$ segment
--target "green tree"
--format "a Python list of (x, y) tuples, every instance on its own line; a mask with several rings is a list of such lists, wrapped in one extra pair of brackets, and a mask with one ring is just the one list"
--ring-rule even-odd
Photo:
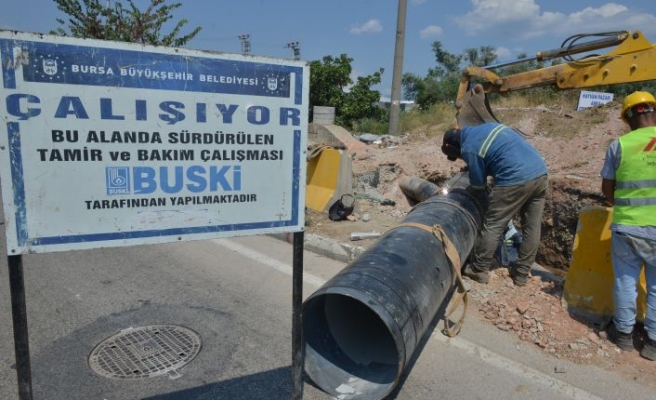
[[(495, 71), (501, 77), (518, 74), (546, 67), (543, 61), (538, 61), (534, 58), (528, 58), (526, 53), (522, 52), (517, 55), (516, 60), (520, 62), (507, 66)], [(533, 102), (542, 102), (547, 99), (555, 97), (557, 91), (555, 87), (551, 86), (540, 86), (538, 87), (522, 90), (514, 93), (515, 96), (520, 96), (527, 99), (527, 104), (531, 104)], [(558, 58), (551, 61), (551, 65), (556, 65), (560, 63), (562, 59)], [(497, 99), (500, 95), (496, 93), (489, 94), (489, 99)]]
[(352, 69), (351, 64), (352, 60), (345, 53), (338, 57), (324, 56), (322, 60), (317, 60), (310, 62), (310, 103), (311, 111), (313, 106), (327, 106), (338, 107), (343, 103), (345, 95), (345, 88), (352, 83), (350, 76)]
[(380, 84), (383, 71), (382, 68), (370, 75), (358, 77), (356, 82), (347, 93), (339, 116), (346, 126), (351, 127), (355, 121), (363, 119), (370, 119), (378, 121), (384, 118), (385, 114), (384, 109), (375, 104), (380, 101), (380, 92), (371, 89), (372, 86)]
[(465, 54), (454, 54), (444, 50), (441, 42), (436, 41), (431, 45), (435, 56), (436, 66), (429, 69), (427, 74), (424, 78), (413, 74), (404, 74), (402, 82), (404, 98), (415, 101), (418, 107), (423, 110), (429, 109), (430, 106), (438, 102), (452, 102), (456, 97), (460, 78), (461, 68), (461, 64), (466, 60), (477, 60), (477, 62), (484, 62), (493, 58), (489, 55), (494, 53), (492, 47), (483, 47), (479, 50), (475, 49), (467, 49)]
[(424, 82), (423, 78), (418, 75), (411, 73), (404, 73), (401, 80), (403, 90), (402, 91), (404, 100), (416, 100), (417, 97), (422, 90), (425, 90)]
[(459, 72), (461, 63), (462, 63), (464, 56), (450, 53), (443, 49), (442, 43), (438, 41), (434, 41), (432, 45), (432, 49), (434, 54), (437, 65), (437, 70), (443, 74), (441, 75), (445, 75)]
[(489, 46), (482, 46), (479, 48), (466, 48), (463, 57), (469, 65), (481, 67), (490, 65), (497, 60), (496, 48)]
[(379, 84), (384, 71), (382, 68), (370, 75), (358, 77), (355, 85), (351, 78), (353, 59), (342, 53), (339, 57), (324, 56), (322, 60), (317, 60), (310, 62), (310, 115), (314, 106), (322, 106), (335, 107), (335, 113), (336, 123), (350, 129), (357, 120), (366, 119), (380, 120), (384, 115), (384, 110), (374, 104), (380, 100), (380, 92), (372, 90), (373, 86)]
[(427, 110), (432, 105), (439, 102), (452, 102), (455, 98), (459, 82), (459, 73), (454, 72), (445, 74), (443, 69), (437, 68), (430, 68), (426, 77), (421, 77), (417, 75), (408, 73), (403, 75), (402, 82), (404, 98), (408, 100), (414, 100), (415, 104), (422, 110)]
[(65, 36), (72, 36), (77, 37), (140, 43), (146, 44), (177, 47), (184, 46), (199, 33), (202, 27), (197, 27), (189, 34), (180, 36), (180, 31), (188, 22), (185, 18), (174, 25), (170, 33), (164, 35), (161, 30), (173, 17), (170, 12), (180, 7), (183, 3), (165, 4), (167, 0), (152, 0), (149, 6), (142, 12), (131, 0), (127, 0), (127, 7), (119, 0), (115, 1), (113, 6), (105, 0), (54, 0), (58, 9), (70, 17), (66, 20), (59, 18), (55, 19), (61, 26), (50, 33)]
[(517, 55), (516, 60), (523, 60), (522, 62), (518, 62), (503, 68), (501, 71), (498, 71), (499, 74), (504, 75), (508, 75), (520, 73), (529, 71), (538, 68), (538, 65), (543, 65), (537, 63), (536, 59), (528, 59), (526, 53), (522, 52)]

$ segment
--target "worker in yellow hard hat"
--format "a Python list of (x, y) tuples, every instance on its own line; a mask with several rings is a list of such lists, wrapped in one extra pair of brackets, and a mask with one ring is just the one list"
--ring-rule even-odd
[(613, 297), (615, 308), (612, 325), (608, 331), (609, 337), (621, 350), (630, 351), (634, 349), (634, 329), (637, 311), (636, 300), (640, 273), (644, 262), (647, 288), (647, 309), (644, 324), (646, 336), (640, 352), (640, 356), (656, 362), (656, 111), (656, 100), (652, 94), (642, 91), (636, 91), (624, 99), (620, 117), (629, 125), (631, 131), (612, 142), (607, 151), (604, 165), (601, 170), (603, 194), (613, 206), (612, 236), (611, 243), (614, 276)]

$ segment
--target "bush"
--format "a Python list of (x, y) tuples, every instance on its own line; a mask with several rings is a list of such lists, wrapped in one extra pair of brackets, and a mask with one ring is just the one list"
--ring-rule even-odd
[(427, 110), (422, 110), (415, 108), (402, 114), (400, 120), (400, 127), (399, 131), (405, 133), (410, 133), (420, 131), (425, 131), (430, 137), (430, 126), (441, 125), (452, 127), (455, 125), (455, 116), (456, 112), (455, 108), (452, 104), (440, 103), (432, 104)]
[(380, 135), (384, 135), (388, 133), (389, 124), (390, 123), (370, 118), (366, 118), (357, 121), (353, 123), (353, 131), (360, 133), (370, 133)]

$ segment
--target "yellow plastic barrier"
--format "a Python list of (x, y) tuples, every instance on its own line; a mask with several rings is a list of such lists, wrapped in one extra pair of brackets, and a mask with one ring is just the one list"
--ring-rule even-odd
[[(614, 307), (612, 290), (614, 277), (612, 266), (610, 225), (612, 221), (612, 208), (600, 207), (586, 207), (580, 212), (576, 235), (574, 241), (572, 259), (566, 278), (564, 288), (564, 297), (569, 307), (601, 317), (608, 317), (614, 315)], [(644, 321), (646, 308), (646, 283), (643, 268), (638, 288), (638, 311), (637, 320)]]
[(353, 184), (351, 158), (346, 151), (332, 148), (325, 148), (318, 154), (310, 159), (307, 164), (306, 195), (306, 207), (319, 212), (324, 212), (344, 194), (353, 193), (352, 182)]

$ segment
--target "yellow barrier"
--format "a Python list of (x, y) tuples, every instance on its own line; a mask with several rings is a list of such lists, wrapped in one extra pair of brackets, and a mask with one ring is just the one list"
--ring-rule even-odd
[[(587, 207), (580, 212), (576, 235), (574, 241), (572, 259), (566, 278), (564, 288), (564, 297), (569, 307), (601, 317), (608, 317), (614, 314), (613, 296), (612, 292), (614, 275), (612, 268), (610, 225), (612, 221), (612, 208), (600, 207)], [(637, 320), (644, 321), (646, 308), (646, 283), (643, 269), (638, 287), (638, 311)]]
[(352, 161), (350, 156), (346, 151), (329, 148), (324, 148), (320, 153), (309, 160), (307, 165), (306, 194), (306, 207), (319, 212), (324, 212), (344, 194), (353, 192), (352, 184), (353, 180), (352, 175)]

